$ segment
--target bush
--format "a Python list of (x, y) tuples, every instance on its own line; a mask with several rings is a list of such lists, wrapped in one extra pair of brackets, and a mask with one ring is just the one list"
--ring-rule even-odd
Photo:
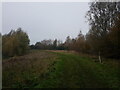
[(9, 57), (18, 55), (22, 55), (28, 52), (29, 47), (29, 43), (30, 41), (28, 36), (26, 32), (25, 34), (24, 30), (23, 32), (21, 28), (19, 28), (15, 31), (16, 30), (11, 30), (9, 33), (2, 36), (2, 51), (3, 59), (5, 57)]

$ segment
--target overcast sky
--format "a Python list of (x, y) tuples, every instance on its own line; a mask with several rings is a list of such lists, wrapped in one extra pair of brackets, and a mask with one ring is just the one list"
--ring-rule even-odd
[(85, 17), (86, 13), (89, 9), (89, 7), (88, 2), (44, 2), (35, 2), (37, 3), (29, 2), (7, 2), (2, 4), (2, 16), (3, 14), (2, 21), (2, 34), (4, 34), (10, 32), (11, 29), (16, 29), (19, 27), (21, 27), (24, 31), (28, 33), (30, 40), (30, 44), (33, 44), (44, 39), (54, 39), (56, 38), (64, 41), (68, 35), (72, 37), (70, 38), (75, 38), (78, 34), (81, 29), (83, 34), (84, 34), (88, 32), (89, 28), (89, 26), (87, 22), (84, 22), (88, 20)]

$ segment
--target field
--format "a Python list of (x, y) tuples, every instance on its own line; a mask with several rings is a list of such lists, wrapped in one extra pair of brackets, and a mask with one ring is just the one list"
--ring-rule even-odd
[(104, 63), (95, 62), (93, 58), (89, 56), (80, 54), (80, 55), (74, 52), (62, 51), (34, 51), (36, 50), (32, 51), (28, 54), (23, 56), (15, 57), (9, 59), (3, 60), (3, 81), (2, 79), (3, 88), (120, 88), (120, 72), (119, 70), (120, 66), (120, 62), (116, 60), (108, 60), (104, 59), (103, 62)]

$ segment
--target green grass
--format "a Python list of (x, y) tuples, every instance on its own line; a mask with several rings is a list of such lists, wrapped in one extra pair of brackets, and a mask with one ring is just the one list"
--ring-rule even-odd
[[(5, 65), (3, 67), (3, 87), (17, 87), (26, 88), (24, 87), (33, 88), (120, 88), (120, 79), (119, 74), (120, 76), (119, 68), (119, 64), (117, 63), (117, 61), (105, 60), (102, 65), (98, 62), (94, 62), (91, 57), (77, 55), (72, 53), (58, 52), (43, 51), (39, 52), (34, 51), (32, 54), (34, 56), (30, 56), (32, 57), (28, 59), (28, 58), (31, 54), (23, 57), (27, 57), (27, 61), (21, 60), (23, 61), (15, 61), (18, 63), (14, 63), (11, 65), (10, 63), (6, 62), (5, 61)], [(9, 64), (9, 68), (8, 65), (8, 63)], [(25, 63), (27, 64), (22, 64)]]
[(118, 88), (120, 83), (119, 77), (119, 73), (118, 68), (111, 67), (111, 64), (110, 66), (107, 64), (101, 64), (97, 62), (93, 62), (93, 60), (89, 58), (76, 55), (72, 54), (61, 53), (57, 53), (58, 57), (58, 62), (54, 65), (53, 69), (54, 68), (52, 72), (50, 72), (49, 76), (40, 84), (35, 87), (37, 88), (41, 87), (44, 88), (48, 88), (52, 87), (53, 88), (57, 87), (70, 88)]

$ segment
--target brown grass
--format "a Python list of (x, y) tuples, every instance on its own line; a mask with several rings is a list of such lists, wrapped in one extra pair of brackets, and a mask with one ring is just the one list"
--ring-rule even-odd
[(29, 85), (28, 81), (32, 83), (32, 80), (36, 80), (33, 78), (37, 78), (36, 79), (48, 72), (49, 69), (47, 69), (51, 67), (49, 66), (56, 60), (56, 56), (50, 53), (42, 51), (43, 52), (39, 51), (32, 51), (32, 52), (26, 55), (17, 57), (13, 57), (9, 59), (3, 60), (3, 69), (2, 67), (3, 71), (3, 87), (16, 87), (14, 86), (19, 87), (15, 85), (28, 86), (29, 86)]

